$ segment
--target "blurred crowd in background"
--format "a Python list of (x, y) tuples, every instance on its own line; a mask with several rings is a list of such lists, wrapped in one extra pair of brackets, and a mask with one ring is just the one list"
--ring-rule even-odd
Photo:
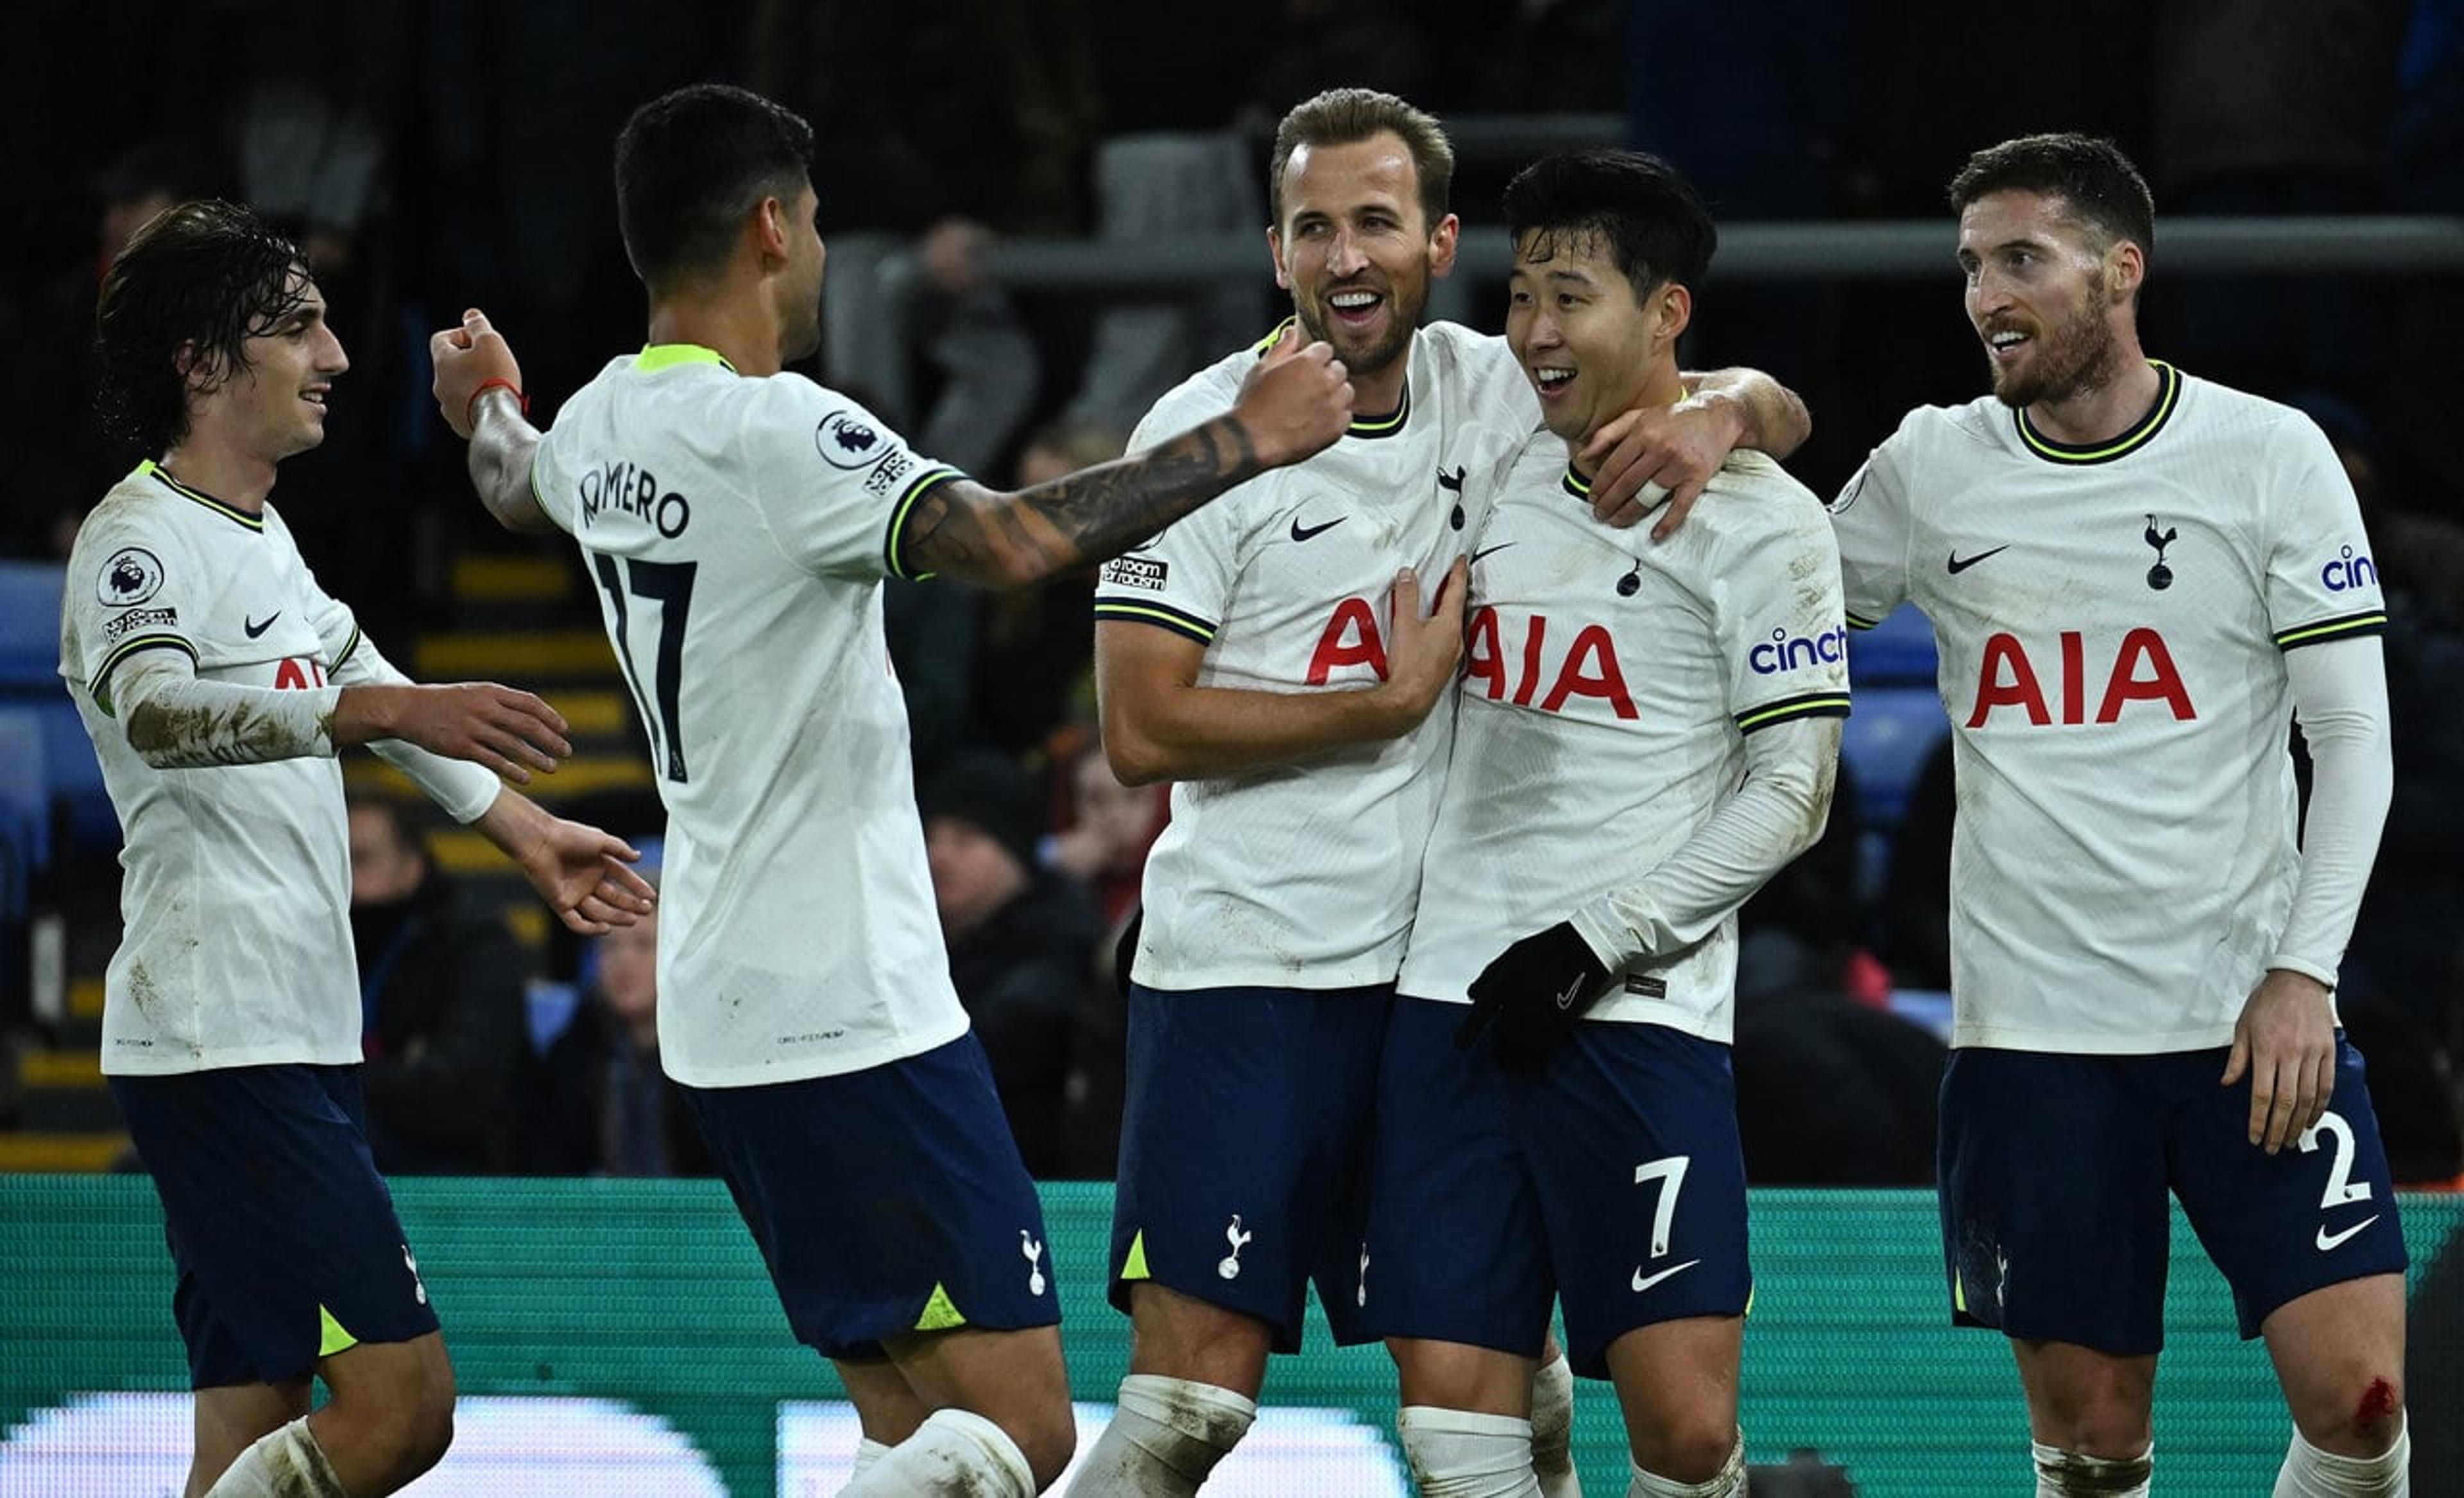
[[(276, 500), (323, 582), (400, 660), (422, 634), (457, 626), (451, 559), (515, 543), (486, 526), (427, 393), (426, 334), (478, 304), (513, 340), (539, 422), (607, 358), (640, 345), (643, 304), (616, 237), (610, 146), (631, 108), (675, 83), (726, 78), (791, 103), (818, 128), (815, 178), (837, 296), (862, 296), (891, 260), (917, 277), (895, 340), (857, 360), (826, 346), (810, 372), (872, 404), (927, 452), (1009, 486), (1117, 454), (1139, 412), (1170, 385), (1282, 316), (1262, 232), (1252, 278), (1171, 305), (1000, 283), (986, 255), (1001, 241), (1263, 231), (1267, 137), (1289, 103), (1338, 83), (1388, 89), (1449, 120), (1591, 119), (1685, 169), (1723, 223), (1918, 219), (1943, 225), (1938, 278), (1708, 281), (1685, 362), (1765, 367), (1807, 399), (1816, 434), (1790, 465), (1816, 493), (1834, 492), (1908, 407), (1981, 394), (1984, 370), (1960, 309), (1943, 185), (1972, 148), (2057, 127), (2114, 137), (2150, 176), (2160, 225), (2142, 326), (2157, 358), (2308, 410), (2337, 444), (2362, 497), (2387, 590), (2398, 792), (2342, 989), (2402, 1179), (2464, 1176), (2452, 1057), (2464, 1034), (2464, 489), (2443, 428), (2463, 403), (2464, 275), (2165, 275), (2165, 226), (2198, 215), (2464, 213), (2464, 0), (2090, 0), (2057, 10), (1847, 0), (1218, 0), (1195, 8), (1114, 0), (805, 0), (262, 3), (36, 5), (19, 33), (50, 37), (11, 77), (20, 229), (3, 246), (0, 553), (61, 559), (80, 515), (135, 459), (92, 431), (88, 349), (99, 270), (153, 210), (190, 195), (250, 201), (307, 246), (350, 359), (321, 450), (286, 463)], [(914, 721), (917, 783), (950, 956), (1031, 1168), (1044, 1177), (1109, 1175), (1118, 1120), (1120, 1009), (1111, 966), (1167, 800), (1111, 778), (1093, 736), (1089, 584), (1085, 577), (1009, 596), (891, 584), (892, 643)], [(524, 954), (432, 866), (422, 818), (375, 802), (354, 808), (355, 907), (368, 986), (371, 1132), (389, 1169), (671, 1174), (708, 1168), (658, 1074), (643, 935), (555, 948), (526, 994)], [(1747, 908), (1736, 1059), (1749, 1168), (1761, 1181), (1927, 1181), (1941, 1041), (1891, 997), (1947, 987), (1942, 933), (1951, 795), (1938, 753), (1886, 826), (1860, 817), (1845, 785), (1829, 837)], [(1497, 193), (1519, 160), (1466, 153), (1454, 190), (1466, 235), (1498, 232)], [(1477, 324), (1502, 327), (1502, 289), (1472, 288)], [(1147, 315), (1199, 333), (1186, 348), (1148, 337)], [(621, 831), (655, 837), (655, 806)]]

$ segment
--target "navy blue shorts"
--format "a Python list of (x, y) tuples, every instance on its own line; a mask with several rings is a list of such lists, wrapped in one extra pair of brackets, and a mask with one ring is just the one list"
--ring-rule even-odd
[(1378, 1334), (1456, 1342), (1535, 1357), (1541, 1349), (1552, 1299), (1562, 1298), (1568, 1355), (1574, 1373), (1605, 1378), (1609, 1345), (1635, 1328), (1678, 1318), (1743, 1314), (1750, 1298), (1745, 1178), (1728, 1046), (1657, 1024), (1603, 1022), (1579, 1025), (1539, 1080), (1508, 1078), (1480, 1050), (1458, 1050), (1452, 1036), (1469, 1010), (1459, 1004), (1405, 998), (1395, 1006), (1381, 1076), (1366, 1289), (1366, 1319)]
[(177, 1272), (173, 1302), (196, 1389), (297, 1380), (312, 1374), (319, 1359), (360, 1342), (402, 1343), (439, 1330), (387, 1188), (365, 1143), (359, 1068), (351, 1066), (276, 1065), (106, 1079), (164, 1206), (167, 1243)]
[(741, 1215), (757, 1241), (797, 1340), (834, 1359), (877, 1360), (886, 1337), (960, 1327), (1010, 1330), (1057, 1324), (1061, 1314), (1039, 1198), (1008, 1129), (980, 1044), (972, 1032), (921, 1054), (858, 1071), (761, 1086), (684, 1090)]
[(2339, 1031), (2333, 1101), (2318, 1127), (2272, 1157), (2248, 1142), (2251, 1082), (2220, 1088), (2227, 1048), (2151, 1055), (2073, 1055), (1968, 1047), (1952, 1051), (1942, 1085), (1939, 1174), (1946, 1263), (1956, 1323), (1994, 1328), (2016, 1339), (2066, 1341), (2122, 1356), (2160, 1353), (2170, 1222), (2168, 1188), (2234, 1294), (2240, 1335), (2253, 1338), (2269, 1313), (2303, 1294), (2342, 1281), (2404, 1270), (2408, 1263), (2383, 1144), (2365, 1087), (2363, 1059)]
[(1392, 997), (1391, 985), (1319, 991), (1243, 987), (1163, 992), (1133, 984), (1129, 997), (1127, 1089), (1111, 1256), (1111, 1302), (1127, 1311), (1131, 1283), (1141, 1279), (1269, 1324), (1277, 1353), (1300, 1350), (1308, 1281), (1314, 1279), (1335, 1339), (1345, 1345), (1373, 1339), (1356, 1325), (1366, 1209), (1366, 1175), (1378, 1060)]

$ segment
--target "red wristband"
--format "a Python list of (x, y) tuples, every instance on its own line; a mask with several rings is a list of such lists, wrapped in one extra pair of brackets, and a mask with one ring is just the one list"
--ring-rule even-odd
[(513, 394), (522, 413), (527, 416), (529, 406), (528, 398), (512, 380), (501, 377), (493, 377), (482, 382), (473, 392), (466, 404), (466, 427), (475, 430), (475, 406), (478, 399), (492, 388), (504, 388)]

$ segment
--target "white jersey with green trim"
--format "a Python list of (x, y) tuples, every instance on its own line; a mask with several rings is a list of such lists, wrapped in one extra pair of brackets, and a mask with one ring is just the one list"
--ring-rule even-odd
[(962, 1035), (968, 1023), (950, 981), (913, 789), (908, 718), (885, 641), (880, 587), (885, 575), (903, 576), (896, 527), (916, 497), (956, 472), (922, 459), (859, 404), (794, 373), (742, 378), (707, 348), (662, 344), (612, 362), (562, 408), (539, 449), (531, 480), (541, 508), (578, 540), (608, 633), (649, 736), (657, 788), (669, 812), (657, 960), (661, 1061), (673, 1079), (701, 1088), (756, 1085), (847, 1072), (919, 1053)]
[[(1283, 693), (1361, 690), (1383, 678), (1393, 578), (1406, 564), (1418, 571), (1426, 603), (1477, 529), (1498, 469), (1537, 422), (1537, 403), (1503, 341), (1440, 322), (1415, 333), (1400, 408), (1383, 417), (1356, 419), (1349, 434), (1313, 458), (1243, 483), (1102, 570), (1093, 608), (1098, 621), (1156, 625), (1204, 645), (1199, 686)], [(1175, 784), (1170, 822), (1148, 856), (1135, 980), (1172, 990), (1241, 985), (1324, 989), (1383, 983), (1396, 976), (1418, 895), (1419, 858), (1435, 815), (1452, 722), (1442, 708), (1396, 739), (1332, 750), (1301, 763)], [(1134, 452), (1225, 408), (1260, 350), (1234, 354), (1188, 379), (1151, 408), (1132, 438)]]
[(167, 649), (189, 656), (201, 680), (253, 688), (315, 691), (340, 679), (361, 640), (351, 611), (319, 587), (276, 509), (253, 514), (183, 485), (149, 461), (114, 487), (80, 525), (67, 569), (60, 635), (61, 672), (91, 738), (123, 833), (121, 942), (106, 967), (100, 1068), (108, 1074), (149, 1075), (274, 1064), (353, 1064), (361, 1060), (361, 1002), (350, 923), (347, 827), (339, 760), (329, 755), (193, 768), (152, 768), (138, 755), (110, 706), (113, 672), (138, 653)]
[[(1424, 868), (1421, 900), (1397, 988), (1412, 997), (1467, 1003), (1467, 985), (1509, 944), (1638, 881), (1703, 826), (1744, 781), (1747, 735), (1776, 724), (1849, 712), (1845, 643), (1835, 545), (1819, 501), (1762, 452), (1733, 452), (1682, 529), (1655, 543), (1644, 526), (1615, 530), (1593, 518), (1588, 486), (1569, 468), (1564, 441), (1542, 430), (1512, 467), (1476, 548), (1453, 761)], [(1586, 1014), (1589, 1020), (1658, 1024), (1724, 1043), (1731, 1037), (1737, 953), (1733, 908), (1705, 937), (1677, 951), (1648, 955)]]
[(1953, 1045), (2096, 1053), (2156, 1053), (2223, 1046), (2285, 926), (2299, 872), (2286, 650), (2382, 630), (2385, 605), (2354, 493), (2328, 441), (2300, 412), (2158, 364), (2160, 397), (2130, 431), (2091, 449), (2060, 445), (1993, 398), (1913, 411), (1833, 502), (1852, 626), (1871, 623), (1911, 601), (1930, 619), (1952, 734), (1957, 804), (1950, 879)]

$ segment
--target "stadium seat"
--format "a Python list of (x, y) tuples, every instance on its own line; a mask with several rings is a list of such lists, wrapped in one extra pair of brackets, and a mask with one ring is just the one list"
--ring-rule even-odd
[(1930, 685), (1857, 688), (1851, 715), (1844, 724), (1841, 756), (1857, 791), (1859, 889), (1868, 901), (1880, 898), (1892, 843), (1913, 789), (1930, 754), (1950, 729), (1936, 689)]
[(1936, 680), (1937, 655), (1930, 624), (1913, 605), (1903, 605), (1872, 629), (1851, 630), (1848, 643), (1848, 658), (1852, 686), (1859, 694), (1869, 688), (1899, 686), (1933, 686)]
[(1867, 829), (1888, 830), (1896, 827), (1926, 759), (1948, 731), (1948, 722), (1938, 694), (1929, 682), (1923, 686), (1859, 688), (1854, 693), (1852, 713), (1844, 724), (1841, 756), (1847, 761), (1858, 790), (1859, 823)]
[(5, 868), (0, 868), (0, 922), (13, 922), (25, 915), (33, 878), (48, 870), (52, 859), (52, 821), (44, 739), (38, 717), (32, 709), (0, 702), (0, 848), (5, 848)]
[(57, 691), (58, 643), (65, 571), (64, 563), (31, 561), (0, 560), (0, 692), (13, 693)]
[(61, 809), (71, 848), (80, 851), (114, 852), (121, 847), (122, 836), (118, 816), (109, 798), (97, 754), (73, 703), (55, 679), (52, 693), (31, 702), (43, 735), (48, 784), (54, 804)]

